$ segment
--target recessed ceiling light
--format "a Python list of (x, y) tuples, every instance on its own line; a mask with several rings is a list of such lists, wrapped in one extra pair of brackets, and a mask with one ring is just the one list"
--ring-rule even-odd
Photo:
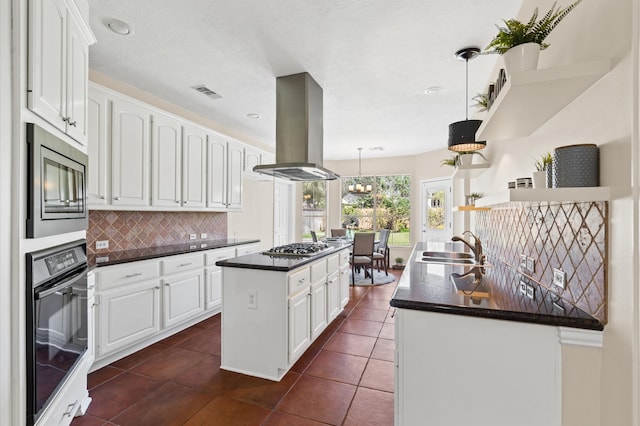
[(440, 86), (432, 86), (430, 87), (429, 87), (423, 92), (428, 95), (433, 95), (437, 94), (441, 92), (443, 88)]
[(372, 151), (383, 151), (384, 149), (384, 147), (380, 146), (376, 147), (370, 147), (369, 150)]
[(254, 119), (258, 119), (262, 117), (257, 113), (248, 113), (245, 115), (249, 118)]
[(132, 31), (131, 27), (126, 22), (116, 19), (107, 19), (104, 23), (110, 30), (117, 34), (122, 35), (131, 35)]

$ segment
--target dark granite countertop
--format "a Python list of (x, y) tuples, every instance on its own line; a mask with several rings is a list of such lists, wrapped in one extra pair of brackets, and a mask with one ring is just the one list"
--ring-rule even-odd
[(194, 252), (235, 246), (240, 245), (261, 242), (257, 239), (216, 239), (173, 245), (162, 246), (140, 249), (136, 249), (111, 252), (106, 252), (88, 255), (88, 263), (90, 267), (106, 266), (111, 265), (131, 262)]
[(535, 300), (531, 299), (519, 292), (517, 283), (506, 287), (514, 290), (507, 295), (503, 292), (498, 295), (492, 293), (498, 286), (493, 282), (499, 274), (490, 273), (483, 277), (482, 287), (490, 289), (488, 297), (474, 297), (474, 292), (467, 295), (456, 290), (451, 279), (451, 273), (465, 273), (468, 267), (415, 262), (417, 251), (430, 250), (448, 250), (463, 251), (463, 246), (458, 243), (418, 243), (413, 251), (390, 303), (392, 307), (488, 318), (594, 330), (603, 330), (604, 324), (599, 320), (576, 307), (564, 302), (551, 292), (539, 285), (535, 285)]
[(343, 249), (351, 246), (350, 242), (345, 244), (337, 244), (324, 251), (317, 255), (309, 257), (300, 257), (272, 256), (259, 253), (246, 255), (216, 262), (216, 266), (251, 269), (255, 269), (287, 272), (317, 260), (328, 255), (333, 254)]

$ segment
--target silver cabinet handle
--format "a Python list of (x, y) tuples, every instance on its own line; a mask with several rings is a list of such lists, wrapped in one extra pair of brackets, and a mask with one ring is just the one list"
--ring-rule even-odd
[(135, 273), (131, 274), (125, 275), (125, 278), (132, 278), (137, 276), (141, 276), (143, 274), (141, 273)]
[(169, 283), (165, 283), (166, 288), (167, 287), (170, 287), (172, 285)]
[(185, 201), (184, 200), (184, 204), (187, 204), (189, 202)]
[(178, 200), (174, 201), (177, 203), (175, 204), (180, 204), (180, 201)]
[(192, 264), (192, 262), (187, 262), (189, 263), (183, 263), (178, 266), (181, 267), (188, 266)]
[(71, 119), (68, 117), (62, 117), (62, 121), (65, 122), (67, 122)]
[(106, 197), (104, 196), (100, 196), (99, 198), (104, 200)]
[(160, 289), (160, 288), (159, 284), (158, 286), (153, 287), (156, 289)]
[(304, 278), (302, 278), (298, 280), (298, 283), (301, 284), (305, 282), (307, 280)]
[(70, 126), (77, 127), (77, 121), (71, 121), (71, 120), (69, 117), (68, 123)]
[(119, 199), (120, 201), (120, 197), (114, 197), (114, 200), (118, 201)]

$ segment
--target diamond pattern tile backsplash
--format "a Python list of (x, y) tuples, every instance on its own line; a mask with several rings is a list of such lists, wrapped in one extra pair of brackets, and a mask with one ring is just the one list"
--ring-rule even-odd
[[(606, 323), (607, 319), (607, 245), (608, 202), (585, 202), (556, 204), (550, 203), (510, 203), (486, 212), (478, 212), (476, 219), (476, 229), (487, 254), (494, 260), (501, 262), (518, 272), (522, 272), (529, 278), (562, 298), (564, 302), (577, 307)], [(553, 268), (561, 268), (566, 274), (567, 284), (564, 290), (553, 284)], [(534, 273), (523, 271), (519, 266), (521, 253), (536, 260)], [(494, 273), (505, 273), (505, 271), (496, 269)]]
[[(185, 243), (189, 242), (189, 234), (194, 233), (199, 237), (203, 233), (208, 233), (207, 239), (222, 239), (227, 238), (227, 214), (218, 212), (174, 212), (116, 211), (90, 210), (89, 215), (89, 228), (87, 234), (87, 242), (89, 254), (104, 251), (119, 251)], [(109, 240), (109, 249), (95, 251), (95, 241)]]

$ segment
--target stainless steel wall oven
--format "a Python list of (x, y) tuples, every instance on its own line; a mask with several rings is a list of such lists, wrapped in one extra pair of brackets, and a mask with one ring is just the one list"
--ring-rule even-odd
[(87, 271), (86, 240), (81, 240), (43, 250), (26, 254), (27, 296), (26, 302), (27, 406), (27, 425), (33, 425), (79, 363), (88, 346)]
[(83, 152), (36, 125), (32, 123), (27, 123), (26, 136), (28, 150), (27, 203), (27, 214), (26, 233), (27, 238), (34, 238), (88, 229), (88, 213), (86, 189), (87, 169), (88, 158)]

